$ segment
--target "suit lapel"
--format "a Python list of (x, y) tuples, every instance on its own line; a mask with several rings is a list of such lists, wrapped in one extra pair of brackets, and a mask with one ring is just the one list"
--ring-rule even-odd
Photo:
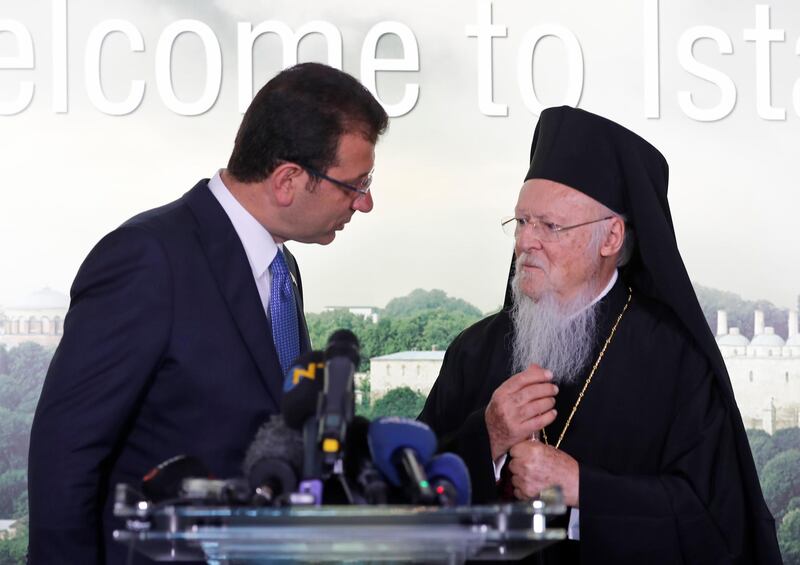
[(281, 398), (283, 377), (272, 337), (271, 329), (265, 314), (244, 248), (228, 217), (207, 186), (207, 179), (197, 184), (184, 198), (197, 221), (197, 233), (218, 287), (226, 302), (232, 318), (258, 369), (277, 410)]

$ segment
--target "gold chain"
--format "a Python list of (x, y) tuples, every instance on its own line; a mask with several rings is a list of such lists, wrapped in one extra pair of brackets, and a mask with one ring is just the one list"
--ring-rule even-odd
[[(631, 301), (632, 297), (632, 291), (629, 286), (629, 293), (627, 301), (615, 322), (608, 337), (605, 342), (598, 356), (586, 381), (583, 386), (559, 437), (555, 446), (557, 450), (560, 446), (570, 424), (599, 365), (615, 333), (617, 328)], [(543, 427), (542, 432), (545, 445), (549, 445), (546, 431)]]

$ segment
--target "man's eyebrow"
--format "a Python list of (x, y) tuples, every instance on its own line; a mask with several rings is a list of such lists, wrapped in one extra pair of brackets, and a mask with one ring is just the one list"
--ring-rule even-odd
[(373, 171), (375, 169), (370, 169), (369, 171), (365, 172), (353, 177), (346, 179), (345, 180), (349, 183), (353, 183), (358, 180), (363, 180), (367, 178)]
[(351, 182), (354, 181), (358, 180), (362, 180), (369, 176), (369, 172), (366, 172), (353, 177), (351, 177), (347, 180)]
[(534, 218), (541, 221), (549, 222), (553, 222), (550, 213), (546, 212), (540, 214), (534, 213), (530, 213), (527, 211), (521, 211), (515, 208), (515, 217), (523, 217)]

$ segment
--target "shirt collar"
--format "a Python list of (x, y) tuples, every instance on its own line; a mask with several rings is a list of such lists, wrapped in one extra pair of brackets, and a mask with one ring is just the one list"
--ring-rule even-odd
[(280, 246), (276, 244), (271, 235), (264, 226), (257, 221), (239, 202), (231, 193), (221, 179), (221, 169), (209, 180), (208, 187), (220, 204), (229, 218), (244, 248), (253, 273), (256, 278), (262, 277), (268, 269)]
[(604, 289), (587, 307), (587, 308), (595, 304), (605, 297), (611, 290), (615, 284), (618, 278), (618, 271), (619, 270), (615, 269), (608, 283)]

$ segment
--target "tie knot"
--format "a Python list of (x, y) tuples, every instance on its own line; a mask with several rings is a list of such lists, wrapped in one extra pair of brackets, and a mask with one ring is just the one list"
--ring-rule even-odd
[(285, 296), (291, 296), (292, 294), (291, 280), (288, 268), (283, 253), (279, 250), (278, 250), (270, 265), (270, 269), (272, 276), (272, 282), (273, 286), (280, 290)]
[(280, 277), (288, 275), (288, 269), (283, 253), (279, 250), (278, 250), (270, 265), (270, 270), (273, 276), (280, 276)]

